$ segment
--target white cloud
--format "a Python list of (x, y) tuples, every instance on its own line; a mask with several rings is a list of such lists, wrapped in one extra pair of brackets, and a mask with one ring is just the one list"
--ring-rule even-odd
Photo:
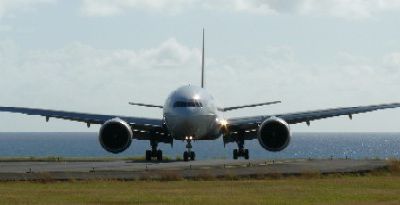
[(391, 74), (390, 77), (392, 77), (400, 74), (400, 52), (396, 52), (388, 54), (383, 58), (383, 67), (387, 73)]
[(288, 13), (290, 14), (311, 15), (325, 15), (350, 19), (355, 19), (368, 18), (378, 13), (389, 11), (400, 11), (400, 1), (396, 0), (302, 0), (292, 1), (270, 0), (183, 0), (94, 0), (83, 0), (82, 11), (85, 15), (92, 16), (106, 16), (118, 14), (132, 10), (139, 10), (152, 11), (164, 13), (175, 14), (193, 9), (200, 9), (247, 13), (264, 15)]
[(44, 4), (54, 3), (59, 0), (0, 0), (0, 18), (1, 18), (5, 16), (14, 16), (16, 11), (31, 11), (35, 9), (37, 5)]
[(276, 12), (272, 9), (271, 10), (269, 4), (262, 1), (256, 0), (216, 0), (211, 1), (211, 0), (202, 1), (198, 0), (83, 0), (82, 6), (81, 10), (83, 14), (90, 16), (107, 16), (119, 14), (131, 10), (142, 10), (146, 11), (173, 14), (181, 13), (182, 12), (193, 9), (222, 10), (263, 14), (268, 14)]
[(84, 14), (90, 16), (107, 16), (114, 15), (122, 13), (126, 10), (140, 10), (161, 12), (176, 13), (181, 12), (185, 8), (189, 7), (195, 2), (192, 0), (83, 0), (81, 11)]
[(384, 62), (387, 66), (391, 66), (396, 67), (400, 69), (400, 52), (395, 52), (390, 54), (389, 54), (384, 57)]
[[(99, 106), (106, 104), (115, 105), (121, 102), (130, 100), (132, 96), (139, 97), (135, 100), (148, 101), (162, 103), (165, 97), (161, 94), (154, 95), (154, 99), (148, 100), (149, 95), (141, 95), (141, 92), (158, 91), (167, 95), (170, 90), (180, 85), (190, 82), (190, 73), (198, 68), (200, 64), (200, 50), (182, 45), (174, 39), (169, 39), (157, 47), (139, 50), (115, 49), (99, 49), (79, 43), (74, 43), (59, 49), (51, 50), (24, 50), (19, 48), (17, 44), (11, 41), (0, 42), (0, 62), (1, 66), (0, 87), (5, 88), (0, 93), (2, 104), (9, 104), (31, 106), (47, 106), (52, 107), (63, 104), (66, 100), (70, 102), (66, 107), (79, 104), (92, 109), (97, 107), (91, 102), (83, 99), (90, 98), (97, 102)], [(35, 96), (47, 96), (46, 100), (39, 99)], [(20, 99), (31, 99), (29, 102)], [(198, 78), (197, 74), (192, 76)], [(169, 85), (163, 87), (158, 85)], [(103, 108), (98, 107), (101, 112)], [(166, 75), (172, 73), (175, 75)]]
[(13, 30), (13, 27), (9, 25), (1, 25), (0, 23), (0, 32), (9, 32)]
[[(73, 89), (77, 94), (74, 100), (79, 101), (81, 96), (92, 95), (101, 99), (105, 92), (117, 99), (130, 98), (126, 95), (126, 91), (141, 93), (145, 89), (159, 89), (166, 95), (173, 89), (181, 85), (189, 83), (197, 84), (199, 80), (201, 52), (198, 48), (190, 48), (172, 38), (153, 48), (136, 50), (126, 49), (100, 49), (80, 43), (74, 43), (59, 49), (51, 50), (25, 50), (19, 49), (18, 45), (11, 41), (0, 42), (0, 60), (2, 75), (0, 79), (0, 86), (11, 88), (3, 91), (8, 93), (5, 98), (20, 103), (17, 90), (24, 90), (19, 94), (28, 95), (32, 98), (39, 92), (43, 95), (55, 95), (54, 101), (61, 100), (66, 92)], [(236, 56), (229, 56), (217, 59), (206, 57), (207, 75), (207, 85), (214, 87), (219, 96), (234, 87), (240, 93), (252, 95), (256, 93), (265, 91), (278, 96), (277, 89), (300, 97), (303, 90), (311, 90), (316, 93), (324, 93), (327, 89), (331, 92), (339, 92), (344, 88), (354, 88), (354, 90), (367, 90), (377, 86), (372, 82), (385, 81), (395, 84), (400, 78), (400, 72), (389, 71), (384, 68), (390, 66), (399, 69), (400, 63), (400, 53), (393, 53), (375, 61), (345, 53), (338, 53), (337, 63), (332, 65), (319, 64), (315, 65), (310, 65), (299, 62), (293, 50), (287, 46), (268, 46), (263, 53), (252, 57)], [(244, 84), (255, 92), (250, 93), (240, 87)], [(155, 100), (162, 102), (166, 96), (161, 95)], [(358, 88), (359, 84), (366, 86)]]
[[(20, 49), (17, 43), (10, 41), (0, 41), (0, 63), (1, 67), (0, 86), (1, 105), (25, 106), (109, 114), (117, 114), (154, 117), (162, 116), (160, 110), (137, 108), (127, 105), (127, 101), (161, 104), (172, 90), (184, 84), (198, 84), (200, 79), (201, 49), (188, 47), (172, 38), (155, 47), (137, 50), (127, 49), (101, 49), (80, 43), (73, 43), (58, 49), (42, 50), (30, 50)], [(273, 112), (278, 113), (320, 108), (396, 101), (396, 95), (399, 89), (400, 72), (389, 72), (383, 68), (386, 63), (398, 64), (399, 54), (391, 54), (376, 63), (366, 62), (360, 57), (353, 57), (349, 54), (345, 54), (344, 60), (333, 65), (310, 65), (299, 62), (294, 51), (289, 46), (272, 46), (266, 48), (264, 53), (254, 56), (231, 56), (215, 59), (209, 56), (206, 60), (206, 86), (212, 93), (222, 106), (226, 106), (259, 102), (267, 100), (284, 100), (284, 106), (274, 106)], [(250, 109), (232, 113), (236, 115), (259, 115), (260, 110)], [(42, 128), (35, 123), (24, 128), (31, 131)], [(53, 130), (63, 130), (64, 122)], [(7, 130), (13, 130), (11, 123)], [(7, 123), (0, 120), (1, 125)], [(344, 54), (339, 54), (339, 58)]]
[(345, 18), (352, 19), (357, 19), (368, 18), (374, 16), (375, 14), (387, 11), (400, 11), (400, 1), (394, 0), (303, 0), (303, 2), (300, 6), (298, 12), (304, 14), (330, 15), (332, 16)]
[(214, 10), (218, 10), (234, 12), (250, 13), (262, 15), (266, 15), (275, 14), (279, 12), (274, 8), (274, 5), (270, 3), (272, 2), (268, 2), (261, 0), (217, 0), (213, 1), (211, 0), (207, 0), (209, 1), (203, 1), (193, 2), (193, 3), (198, 5), (194, 6), (194, 8), (200, 8)]

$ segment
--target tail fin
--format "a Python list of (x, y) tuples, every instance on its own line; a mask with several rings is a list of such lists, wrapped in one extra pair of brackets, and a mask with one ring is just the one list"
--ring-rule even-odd
[(205, 64), (204, 59), (204, 29), (203, 27), (203, 32), (202, 47), (202, 65), (201, 80), (201, 87), (204, 88), (204, 62)]

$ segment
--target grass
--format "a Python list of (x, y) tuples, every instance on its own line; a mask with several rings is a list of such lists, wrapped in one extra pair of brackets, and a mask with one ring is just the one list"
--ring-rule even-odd
[(385, 205), (400, 204), (400, 161), (392, 160), (387, 168), (367, 173), (337, 174), (323, 175), (317, 172), (309, 172), (296, 176), (284, 176), (279, 174), (275, 175), (240, 178), (234, 175), (230, 175), (223, 179), (214, 178), (207, 170), (200, 178), (193, 180), (185, 180), (175, 171), (166, 171), (159, 180), (146, 179), (135, 181), (110, 181), (104, 180), (82, 181), (71, 180), (63, 182), (59, 181), (45, 180), (34, 182), (0, 182), (0, 204), (133, 204), (218, 204), (222, 205), (241, 204), (296, 204), (300, 205), (307, 204), (343, 204), (347, 205), (362, 204), (376, 204)]
[(386, 175), (372, 175), (358, 176), (354, 175), (334, 176), (310, 178), (306, 177), (289, 177), (278, 179), (246, 180), (222, 180), (200, 181), (188, 181), (184, 180), (176, 181), (79, 181), (42, 183), (34, 182), (0, 182), (0, 204), (222, 204), (300, 204), (400, 204), (400, 176), (388, 174)]

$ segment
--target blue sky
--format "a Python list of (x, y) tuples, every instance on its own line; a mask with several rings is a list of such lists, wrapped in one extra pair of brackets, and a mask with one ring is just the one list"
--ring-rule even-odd
[[(282, 113), (342, 106), (364, 105), (388, 102), (399, 102), (400, 74), (400, 30), (398, 24), (400, 17), (400, 1), (390, 0), (307, 0), (289, 1), (267, 0), (169, 0), (125, 0), (85, 0), (0, 0), (0, 87), (0, 104), (4, 106), (24, 106), (95, 113), (158, 117), (162, 115), (161, 110), (128, 106), (127, 101), (161, 104), (173, 89), (186, 84), (200, 84), (201, 29), (206, 28), (206, 86), (222, 106), (228, 106), (282, 99), (283, 104), (267, 107), (246, 109), (228, 113), (226, 117), (249, 115)], [(391, 110), (355, 116), (353, 122), (344, 117), (314, 122), (310, 128), (305, 125), (294, 125), (292, 131), (399, 131), (400, 110)], [(57, 120), (45, 125), (44, 118), (2, 113), (0, 117), (0, 131), (98, 131), (97, 125), (87, 130), (83, 124)]]

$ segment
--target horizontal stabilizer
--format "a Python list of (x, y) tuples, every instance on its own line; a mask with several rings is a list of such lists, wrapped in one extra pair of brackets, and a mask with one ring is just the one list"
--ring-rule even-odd
[(273, 102), (269, 102), (254, 104), (252, 104), (240, 106), (228, 107), (222, 108), (218, 108), (220, 112), (221, 111), (224, 112), (233, 110), (238, 109), (251, 107), (255, 107), (269, 105), (281, 103), (281, 101), (271, 101)]
[(159, 108), (163, 108), (163, 106), (157, 105), (147, 104), (139, 103), (129, 102), (130, 105), (140, 106), (145, 107), (150, 107)]

